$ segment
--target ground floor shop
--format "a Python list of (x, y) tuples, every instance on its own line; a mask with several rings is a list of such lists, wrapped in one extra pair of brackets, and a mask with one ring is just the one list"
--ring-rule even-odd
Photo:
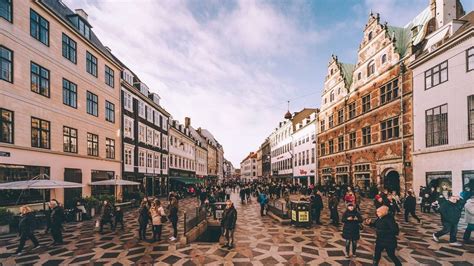
[(125, 172), (123, 174), (123, 178), (127, 180), (137, 182), (141, 184), (138, 186), (128, 186), (123, 188), (123, 195), (124, 199), (128, 199), (137, 198), (142, 194), (149, 197), (167, 197), (168, 193), (169, 182), (168, 175), (156, 174)]

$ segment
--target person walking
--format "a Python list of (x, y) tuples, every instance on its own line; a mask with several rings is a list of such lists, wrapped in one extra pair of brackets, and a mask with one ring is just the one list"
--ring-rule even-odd
[(121, 226), (121, 230), (124, 230), (124, 219), (123, 221), (124, 216), (123, 212), (121, 208), (122, 207), (116, 207), (115, 210), (115, 216), (114, 214), (115, 220), (114, 227), (117, 228), (117, 225), (120, 224)]
[(267, 203), (268, 203), (268, 199), (266, 193), (262, 191), (259, 195), (257, 199), (257, 200), (260, 205), (260, 212), (261, 216), (264, 216), (266, 214), (264, 213)]
[(139, 239), (142, 240), (146, 240), (146, 231), (148, 223), (151, 222), (152, 218), (151, 218), (149, 210), (147, 206), (147, 201), (145, 200), (143, 200), (139, 209), (138, 217), (139, 229)]
[(329, 197), (328, 204), (328, 205), (330, 212), (330, 218), (332, 225), (337, 226), (339, 226), (339, 222), (338, 205), (339, 201), (337, 197), (334, 193), (331, 193)]
[(160, 201), (159, 200), (155, 200), (152, 204), (151, 209), (150, 207), (150, 212), (152, 220), (153, 230), (153, 241), (161, 241), (162, 229), (162, 217), (165, 216), (165, 213)]
[(177, 230), (178, 218), (178, 211), (179, 211), (178, 207), (178, 203), (176, 199), (177, 198), (172, 197), (171, 200), (169, 207), (168, 205), (169, 211), (169, 219), (171, 222), (173, 229), (173, 236), (172, 236), (168, 239), (171, 241), (175, 241), (177, 240), (178, 228)]
[(408, 222), (409, 215), (410, 215), (415, 218), (418, 222), (419, 223), (421, 223), (421, 219), (417, 216), (415, 212), (416, 210), (416, 199), (413, 194), (413, 191), (409, 190), (408, 193), (407, 197), (405, 198), (404, 205), (404, 212), (405, 222), (409, 223)]
[(105, 224), (109, 224), (112, 231), (116, 230), (115, 229), (114, 224), (112, 220), (113, 214), (113, 209), (111, 205), (108, 201), (105, 200), (103, 203), (103, 209), (100, 221), (100, 226), (99, 233), (103, 233), (103, 228)]
[(64, 220), (64, 212), (61, 206), (60, 207), (58, 203), (55, 199), (51, 200), (49, 204), (51, 208), (51, 223), (50, 228), (53, 241), (52, 245), (59, 245), (63, 244), (62, 229), (62, 224)]
[(463, 245), (457, 241), (457, 233), (459, 220), (460, 220), (463, 207), (463, 200), (456, 196), (448, 195), (448, 200), (441, 198), (439, 200), (439, 212), (441, 215), (441, 220), (443, 228), (439, 231), (433, 234), (433, 238), (435, 242), (439, 242), (439, 237), (440, 237), (448, 233), (450, 234), (449, 245), (452, 246), (459, 247)]
[(313, 221), (317, 224), (320, 225), (322, 224), (320, 220), (321, 212), (322, 211), (324, 207), (322, 198), (321, 193), (318, 189), (315, 194), (312, 196), (312, 200), (311, 205), (312, 211), (314, 215), (313, 217)]
[(474, 194), (471, 194), (470, 199), (468, 199), (464, 207), (465, 211), (465, 220), (467, 224), (467, 226), (463, 236), (464, 243), (469, 244), (470, 244), (474, 242), (470, 240), (471, 233), (474, 229)]
[(34, 218), (30, 208), (27, 206), (21, 206), (20, 209), (21, 216), (18, 227), (19, 229), (20, 242), (15, 253), (17, 256), (21, 256), (23, 254), (22, 251), (24, 247), (27, 240), (30, 239), (33, 243), (34, 247), (33, 250), (39, 248), (39, 243), (33, 233), (33, 228)]
[(227, 200), (226, 203), (226, 207), (224, 211), (222, 220), (221, 221), (221, 225), (226, 240), (226, 244), (222, 247), (227, 247), (229, 250), (233, 248), (235, 243), (234, 242), (234, 233), (236, 225), (237, 217), (237, 212), (231, 200)]
[(375, 227), (376, 231), (376, 238), (374, 255), (373, 262), (373, 266), (379, 265), (381, 257), (381, 253), (386, 249), (387, 254), (392, 261), (396, 266), (400, 266), (403, 264), (401, 262), (395, 254), (395, 252), (397, 245), (397, 236), (399, 233), (399, 228), (393, 216), (389, 212), (389, 208), (385, 205), (380, 207), (376, 210), (377, 218), (376, 220), (366, 219), (365, 223), (370, 226)]
[(346, 253), (346, 257), (349, 258), (350, 256), (350, 248), (352, 244), (352, 257), (356, 257), (357, 242), (360, 238), (360, 224), (363, 222), (360, 214), (355, 208), (354, 203), (350, 203), (347, 205), (347, 209), (344, 213), (342, 217), (342, 222), (344, 223), (342, 237), (346, 240), (345, 247)]

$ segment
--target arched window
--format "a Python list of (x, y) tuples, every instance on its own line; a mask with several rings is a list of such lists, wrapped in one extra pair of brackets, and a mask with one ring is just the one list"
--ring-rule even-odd
[(374, 75), (375, 69), (375, 64), (374, 60), (373, 60), (369, 62), (367, 66), (367, 75), (368, 77), (372, 75), (373, 73)]
[(368, 35), (368, 40), (370, 41), (372, 39), (373, 35), (372, 31), (371, 33), (370, 31)]
[(334, 91), (331, 91), (330, 96), (330, 102), (333, 102), (335, 99)]
[(385, 54), (383, 54), (381, 59), (382, 63), (382, 64), (386, 63), (387, 59), (387, 55)]
[(331, 69), (330, 72), (331, 75), (333, 75), (333, 69)]

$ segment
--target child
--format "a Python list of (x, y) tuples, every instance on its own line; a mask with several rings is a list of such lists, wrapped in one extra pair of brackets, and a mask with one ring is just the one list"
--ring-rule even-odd
[(350, 247), (352, 243), (352, 257), (356, 257), (357, 242), (360, 238), (360, 223), (362, 223), (362, 218), (359, 212), (355, 210), (354, 204), (349, 203), (345, 212), (342, 217), (342, 222), (344, 223), (342, 236), (346, 241), (345, 250), (346, 248), (346, 257), (349, 258), (350, 256)]
[(116, 229), (119, 222), (121, 226), (121, 230), (124, 230), (123, 216), (123, 212), (120, 207), (116, 207), (115, 214), (115, 227)]

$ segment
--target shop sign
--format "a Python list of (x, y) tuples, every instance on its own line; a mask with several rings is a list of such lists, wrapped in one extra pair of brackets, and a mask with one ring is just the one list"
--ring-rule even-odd
[(0, 151), (0, 157), (10, 157), (10, 152), (8, 152)]
[(290, 211), (292, 212), (292, 219), (293, 221), (297, 221), (297, 214), (295, 210)]
[(309, 212), (307, 211), (299, 211), (299, 222), (309, 222)]

